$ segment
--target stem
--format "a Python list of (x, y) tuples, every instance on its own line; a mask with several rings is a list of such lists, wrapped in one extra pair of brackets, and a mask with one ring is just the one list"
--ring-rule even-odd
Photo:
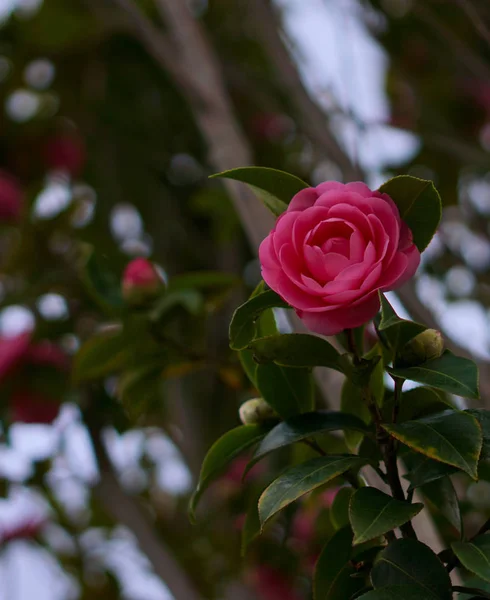
[(479, 597), (487, 599), (490, 599), (490, 593), (487, 592), (478, 588), (474, 588), (461, 586), (453, 586), (452, 589), (454, 592), (458, 592), (466, 594), (475, 594)]
[(352, 329), (346, 329), (345, 332), (347, 338), (347, 342), (348, 350), (354, 355), (356, 363), (357, 362), (359, 361), (359, 354), (355, 339), (354, 330)]

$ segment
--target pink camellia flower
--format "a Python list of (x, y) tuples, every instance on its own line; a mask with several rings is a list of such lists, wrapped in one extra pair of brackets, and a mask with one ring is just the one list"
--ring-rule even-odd
[(0, 222), (4, 222), (9, 223), (18, 221), (22, 211), (24, 202), (23, 199), (23, 192), (19, 184), (16, 179), (6, 172), (0, 171)]
[(298, 315), (309, 329), (322, 335), (335, 335), (345, 329), (358, 327), (373, 318), (379, 310), (378, 292), (396, 289), (413, 276), (420, 262), (420, 253), (413, 243), (411, 231), (401, 219), (396, 205), (388, 195), (370, 189), (363, 183), (324, 182), (315, 188), (304, 189), (294, 196), (286, 212), (279, 217), (273, 230), (260, 246), (259, 253), (264, 281), (297, 311)]
[(6, 379), (21, 364), (29, 349), (31, 335), (30, 331), (11, 338), (0, 338), (0, 383)]
[(152, 262), (142, 257), (133, 260), (127, 265), (124, 271), (122, 281), (122, 293), (125, 300), (132, 304), (141, 304), (156, 297), (162, 291), (165, 284), (164, 281)]

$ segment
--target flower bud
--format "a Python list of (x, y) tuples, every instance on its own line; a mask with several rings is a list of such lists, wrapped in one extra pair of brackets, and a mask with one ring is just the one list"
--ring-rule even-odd
[(240, 406), (239, 413), (241, 422), (245, 425), (258, 424), (271, 419), (277, 418), (277, 414), (267, 402), (262, 398), (255, 398), (247, 401)]
[(47, 167), (51, 169), (66, 171), (74, 177), (78, 176), (82, 171), (86, 160), (86, 152), (85, 145), (81, 136), (74, 132), (65, 132), (56, 135), (48, 140), (44, 149), (44, 156)]
[(404, 346), (399, 354), (397, 362), (397, 366), (414, 366), (437, 358), (441, 356), (444, 350), (444, 342), (443, 337), (440, 331), (433, 329), (428, 329), (417, 335)]
[(122, 283), (122, 293), (124, 300), (133, 306), (142, 305), (154, 299), (164, 290), (165, 282), (153, 264), (145, 258), (138, 258), (131, 261), (126, 267), (123, 274)]

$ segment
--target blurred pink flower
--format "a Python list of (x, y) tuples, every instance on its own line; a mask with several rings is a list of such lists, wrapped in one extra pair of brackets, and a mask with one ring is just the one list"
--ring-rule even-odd
[(292, 585), (284, 573), (267, 565), (259, 565), (255, 570), (253, 576), (254, 587), (261, 600), (300, 600), (300, 596), (292, 589)]
[(23, 191), (18, 182), (14, 177), (4, 171), (0, 171), (0, 222), (17, 222), (21, 215), (23, 209), (24, 201)]

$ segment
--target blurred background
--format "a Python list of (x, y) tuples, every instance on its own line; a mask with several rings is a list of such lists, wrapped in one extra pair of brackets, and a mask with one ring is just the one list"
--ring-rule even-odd
[[(236, 408), (253, 393), (236, 357), (228, 350), (227, 327), (231, 313), (261, 279), (255, 250), (272, 225), (269, 217), (244, 186), (207, 179), (210, 174), (251, 163), (290, 171), (313, 185), (326, 180), (365, 180), (373, 189), (398, 172), (435, 180), (445, 207), (441, 229), (426, 252), (417, 279), (391, 298), (401, 313), (443, 330), (451, 348), (480, 362), (483, 403), (490, 407), (490, 3), (483, 0), (0, 0), (0, 600), (132, 599), (137, 600), (304, 600), (311, 597), (308, 578), (323, 541), (341, 517), (331, 512), (333, 489), (305, 500), (295, 513), (276, 523), (240, 557), (241, 536), (246, 508), (268, 481), (267, 466), (256, 468), (241, 485), (241, 459), (210, 488), (191, 526), (186, 509), (205, 452), (220, 434), (239, 424)], [(195, 277), (188, 280), (171, 322), (175, 352), (118, 377), (97, 376), (82, 385), (70, 374), (72, 358), (87, 339), (118, 321), (99, 292), (118, 285), (125, 264), (139, 256), (152, 258), (168, 281), (204, 270), (227, 274), (204, 289)], [(483, 480), (462, 490), (468, 521), (490, 511), (490, 483)], [(326, 402), (335, 407), (337, 386), (326, 384)]]

